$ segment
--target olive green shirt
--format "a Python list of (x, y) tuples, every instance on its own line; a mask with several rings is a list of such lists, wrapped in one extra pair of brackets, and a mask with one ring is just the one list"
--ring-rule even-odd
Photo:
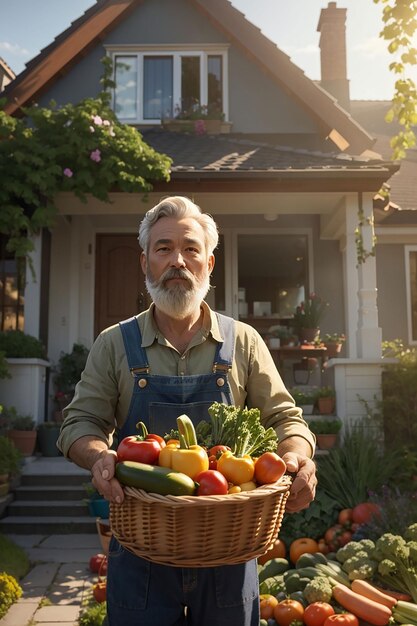
[[(134, 381), (128, 366), (120, 326), (116, 324), (104, 330), (96, 339), (90, 351), (84, 371), (76, 388), (74, 399), (64, 411), (64, 421), (58, 441), (58, 446), (66, 457), (70, 447), (79, 437), (92, 436), (105, 440), (110, 447), (114, 428), (122, 426), (127, 416), (132, 396)], [(236, 329), (234, 362), (228, 376), (235, 406), (257, 408), (261, 411), (261, 421), (265, 427), (274, 427), (280, 440), (296, 435), (305, 438), (311, 446), (311, 457), (314, 452), (315, 440), (293, 399), (285, 387), (265, 342), (254, 328), (239, 321), (235, 321)], [(223, 341), (215, 313), (203, 302), (203, 323), (201, 329), (196, 333), (184, 354), (180, 354), (162, 335), (155, 324), (153, 313), (154, 305), (137, 317), (142, 336), (142, 347), (146, 349), (151, 374), (167, 376), (182, 376), (208, 374), (212, 369), (217, 343)]]

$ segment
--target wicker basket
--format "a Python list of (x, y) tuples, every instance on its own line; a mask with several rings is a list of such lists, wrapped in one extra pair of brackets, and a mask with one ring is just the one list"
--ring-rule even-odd
[(110, 521), (113, 535), (123, 546), (137, 555), (153, 562), (169, 565), (188, 567), (207, 567), (245, 562), (264, 553), (276, 539), (281, 525), (291, 482), (290, 477), (284, 476), (279, 482), (259, 487), (254, 490), (237, 494), (220, 496), (162, 496), (131, 487), (125, 487), (125, 499), (121, 505), (110, 504)]

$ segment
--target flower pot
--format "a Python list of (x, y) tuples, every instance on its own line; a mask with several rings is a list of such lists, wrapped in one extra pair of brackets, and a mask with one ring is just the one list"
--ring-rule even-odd
[(332, 448), (336, 445), (338, 439), (338, 435), (336, 434), (317, 434), (316, 436), (317, 444), (320, 450), (328, 450)]
[(0, 498), (2, 498), (6, 496), (9, 492), (10, 486), (9, 482), (5, 482), (0, 484)]
[(302, 405), (300, 403), (299, 408), (303, 409), (302, 410), (304, 415), (312, 415), (313, 413), (314, 408), (314, 404), (310, 404)]
[(334, 358), (338, 356), (338, 355), (341, 351), (342, 347), (342, 343), (337, 343), (331, 342), (333, 343), (326, 343), (324, 344), (327, 351), (327, 357), (330, 358)]
[(335, 398), (331, 396), (327, 396), (325, 397), (319, 397), (317, 400), (317, 404), (319, 413), (325, 415), (331, 415), (333, 412), (335, 408)]
[(89, 512), (92, 517), (99, 517), (103, 519), (109, 519), (109, 501), (103, 498), (97, 498), (99, 499), (89, 500), (88, 505)]
[(32, 456), (35, 449), (37, 433), (36, 430), (28, 431), (12, 429), (8, 431), (8, 436), (14, 444), (24, 457)]
[(269, 348), (272, 349), (279, 349), (281, 344), (281, 341), (279, 337), (270, 337), (268, 342), (269, 344)]
[(56, 457), (61, 455), (61, 453), (56, 446), (56, 442), (58, 438), (60, 432), (60, 428), (58, 424), (56, 426), (40, 427), (38, 431), (38, 436), (37, 440), (40, 453), (45, 457)]

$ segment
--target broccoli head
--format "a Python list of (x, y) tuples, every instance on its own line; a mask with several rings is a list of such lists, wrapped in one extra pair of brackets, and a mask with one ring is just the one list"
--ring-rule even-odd
[(405, 539), (409, 540), (410, 541), (417, 541), (417, 523), (413, 523), (405, 530), (404, 535)]
[(378, 565), (378, 573), (382, 575), (383, 576), (388, 576), (394, 574), (395, 574), (397, 567), (396, 569), (396, 564), (391, 560), (387, 558), (381, 560)]
[(350, 580), (360, 579), (363, 580), (372, 578), (377, 569), (377, 562), (371, 559), (365, 551), (359, 551), (356, 555), (346, 560), (342, 565), (342, 569), (347, 572)]
[(358, 542), (361, 546), (361, 550), (365, 551), (370, 556), (373, 552), (375, 549), (375, 542), (370, 539), (362, 539)]
[(402, 536), (390, 533), (386, 533), (377, 539), (375, 546), (374, 557), (379, 561), (386, 558), (391, 559), (397, 558), (400, 559), (407, 559), (409, 556), (409, 549), (405, 540)]
[(407, 546), (409, 550), (409, 554), (412, 561), (414, 561), (417, 565), (417, 540), (407, 541)]
[(321, 576), (317, 576), (308, 583), (304, 589), (303, 593), (305, 598), (309, 604), (316, 602), (330, 602), (332, 595), (332, 586), (330, 582), (327, 577)]
[(354, 556), (359, 552), (365, 551), (360, 541), (350, 541), (342, 547), (338, 549), (336, 553), (336, 557), (339, 562), (343, 564), (347, 560)]

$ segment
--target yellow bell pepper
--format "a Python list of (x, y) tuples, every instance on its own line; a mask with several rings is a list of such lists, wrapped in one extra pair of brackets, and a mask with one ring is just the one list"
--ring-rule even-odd
[(158, 459), (158, 465), (162, 467), (171, 468), (172, 470), (172, 452), (179, 448), (179, 443), (180, 442), (176, 443), (168, 443), (165, 447), (161, 449)]
[(226, 478), (230, 482), (237, 485), (251, 481), (254, 475), (254, 471), (255, 465), (253, 460), (248, 454), (241, 457), (236, 457), (231, 451), (227, 451), (222, 454), (217, 463), (217, 468)]
[(168, 444), (164, 450), (170, 449), (162, 456), (162, 463), (160, 458), (159, 464), (170, 463), (164, 466), (183, 473), (190, 477), (194, 480), (199, 473), (209, 469), (209, 462), (207, 453), (205, 449), (197, 444), (197, 439), (194, 427), (189, 417), (185, 415), (180, 415), (177, 420), (179, 435), (179, 444)]

